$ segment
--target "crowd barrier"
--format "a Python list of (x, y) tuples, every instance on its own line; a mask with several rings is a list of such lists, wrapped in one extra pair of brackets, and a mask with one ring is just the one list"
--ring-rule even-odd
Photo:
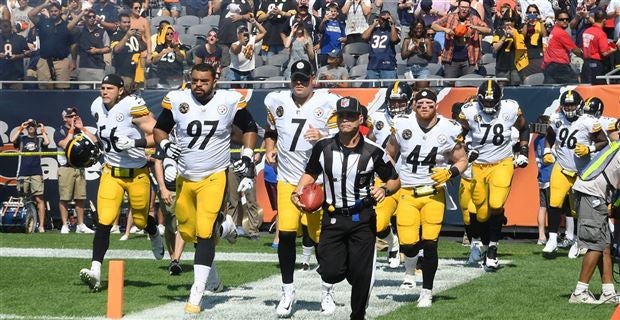
[[(0, 138), (2, 142), (2, 152), (9, 152), (14, 149), (8, 138), (24, 120), (32, 118), (45, 124), (51, 139), (55, 130), (62, 124), (61, 110), (68, 106), (77, 106), (86, 125), (94, 131), (95, 120), (90, 113), (91, 101), (98, 96), (98, 91), (90, 90), (56, 90), (52, 91), (38, 90), (0, 90)], [(528, 168), (516, 170), (506, 208), (509, 226), (527, 227), (536, 226), (536, 216), (538, 208), (537, 170), (533, 152), (531, 150)], [(504, 98), (518, 101), (528, 122), (532, 122), (548, 108), (557, 108), (557, 99), (561, 91), (569, 87), (556, 87), (512, 87), (504, 89)], [(604, 100), (606, 106), (604, 114), (608, 116), (620, 117), (620, 85), (592, 86), (570, 86), (586, 97), (597, 96)], [(54, 156), (42, 156), (45, 184), (45, 198), (49, 203), (48, 210), (54, 216), (58, 216), (57, 161)], [(0, 156), (0, 201), (16, 194), (15, 179), (18, 157)], [(369, 108), (370, 114), (379, 109), (385, 98), (385, 89), (377, 89), (341, 88), (332, 91), (342, 96), (354, 96)], [(445, 116), (450, 117), (452, 103), (463, 101), (476, 93), (476, 88), (443, 88), (439, 93), (439, 112)], [(259, 124), (264, 126), (266, 121), (266, 113), (263, 101), (269, 90), (238, 90), (247, 97), (248, 108)], [(264, 221), (271, 222), (275, 214), (269, 204), (260, 171), (257, 180), (257, 196), (259, 204), (263, 209)], [(86, 170), (89, 200), (96, 204), (96, 195), (100, 166), (98, 164)], [(158, 115), (161, 110), (160, 102), (167, 91), (148, 90), (141, 94), (154, 114)], [(448, 211), (445, 216), (445, 224), (454, 225), (462, 225), (461, 213), (457, 209)], [(454, 185), (449, 187), (454, 198), (454, 202), (458, 204), (456, 193), (458, 186)], [(52, 140), (49, 147), (53, 152), (57, 146)]]

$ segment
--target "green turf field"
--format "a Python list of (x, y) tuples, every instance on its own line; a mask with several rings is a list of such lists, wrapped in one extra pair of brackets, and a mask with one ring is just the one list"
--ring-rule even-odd
[[(424, 310), (417, 309), (414, 303), (393, 311), (380, 319), (609, 319), (615, 307), (611, 305), (593, 306), (568, 304), (568, 298), (575, 285), (581, 259), (569, 260), (562, 250), (556, 260), (547, 260), (540, 256), (541, 247), (533, 244), (503, 242), (500, 246), (500, 260), (511, 260), (500, 271), (483, 276), (435, 295), (432, 308)], [(105, 315), (107, 291), (92, 294), (78, 279), (78, 272), (81, 268), (90, 266), (89, 259), (51, 258), (24, 258), (0, 257), (0, 315), (17, 315), (23, 317), (80, 317)], [(124, 311), (129, 313), (175, 301), (182, 301), (186, 299), (194, 275), (190, 272), (184, 272), (180, 277), (171, 277), (166, 273), (168, 261), (142, 260), (127, 259), (126, 263)], [(10, 234), (0, 234), (0, 248), (65, 248), (90, 249), (93, 236), (69, 234), (47, 233), (30, 235)], [(226, 287), (232, 287), (279, 273), (276, 263), (236, 262), (217, 261), (217, 266)], [(265, 235), (259, 241), (239, 240), (234, 246), (224, 242), (218, 246), (218, 252), (252, 252), (275, 253), (270, 247), (271, 235)], [(136, 236), (125, 242), (118, 241), (120, 235), (111, 235), (111, 249), (150, 250), (150, 245), (144, 236)], [(452, 240), (442, 240), (439, 247), (440, 258), (466, 259), (468, 249)], [(598, 296), (601, 291), (597, 273), (589, 288)], [(191, 271), (191, 265), (187, 262), (182, 264), (185, 271)], [(101, 272), (107, 276), (107, 263)], [(268, 320), (273, 315), (265, 315)]]

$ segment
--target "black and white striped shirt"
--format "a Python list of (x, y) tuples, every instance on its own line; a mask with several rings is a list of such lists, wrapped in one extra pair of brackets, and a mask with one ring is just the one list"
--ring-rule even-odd
[(352, 148), (344, 147), (338, 140), (338, 134), (333, 137), (320, 140), (314, 146), (305, 170), (310, 175), (317, 176), (322, 173), (324, 178), (325, 203), (338, 208), (342, 208), (354, 206), (358, 200), (365, 198), (370, 195), (370, 188), (373, 184), (375, 172), (383, 181), (398, 178), (397, 173), (384, 150), (378, 145), (369, 140), (362, 137), (356, 147)]

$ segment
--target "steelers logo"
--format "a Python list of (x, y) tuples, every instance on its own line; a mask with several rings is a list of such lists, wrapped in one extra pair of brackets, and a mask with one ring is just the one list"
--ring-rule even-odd
[(382, 130), (384, 127), (384, 123), (383, 121), (379, 121), (376, 123), (376, 127), (378, 130)]
[(556, 121), (555, 124), (556, 128), (560, 128), (562, 125), (561, 121)]
[(218, 107), (217, 110), (220, 115), (222, 115), (226, 114), (228, 108), (224, 105), (222, 105)]
[(319, 107), (314, 110), (314, 116), (319, 119), (323, 116), (324, 112), (322, 108)]
[(412, 136), (412, 131), (409, 129), (405, 129), (402, 134), (402, 136), (405, 140), (409, 140)]
[(304, 67), (304, 63), (300, 61), (300, 62), (297, 63), (296, 68), (301, 69), (305, 68)]
[(278, 117), (282, 117), (284, 112), (283, 107), (284, 106), (278, 106), (276, 109), (276, 114)]
[(124, 115), (121, 113), (117, 113), (115, 117), (116, 121), (118, 122), (122, 122), (124, 119)]
[(510, 119), (510, 115), (507, 113), (503, 113), (502, 118), (503, 116), (504, 121), (508, 121)]
[(447, 138), (446, 135), (442, 134), (440, 134), (437, 139), (438, 143), (440, 144), (444, 144), (447, 142)]
[(187, 113), (189, 111), (189, 107), (188, 103), (181, 103), (179, 106), (179, 112), (181, 112), (183, 114)]
[(97, 123), (99, 119), (99, 114), (97, 113), (96, 112), (94, 116), (96, 121)]

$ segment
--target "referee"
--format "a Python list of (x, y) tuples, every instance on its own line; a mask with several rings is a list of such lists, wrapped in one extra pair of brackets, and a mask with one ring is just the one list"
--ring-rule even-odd
[[(352, 310), (351, 319), (364, 319), (370, 291), (374, 281), (375, 241), (376, 220), (373, 204), (382, 200), (400, 188), (400, 181), (397, 173), (384, 150), (379, 146), (363, 137), (358, 130), (363, 121), (362, 107), (354, 97), (345, 97), (338, 100), (336, 106), (337, 120), (339, 132), (333, 137), (320, 140), (314, 146), (304, 174), (300, 179), (296, 191), (292, 193), (292, 200), (298, 206), (303, 208), (299, 195), (304, 186), (315, 182), (319, 175), (323, 173), (325, 199), (320, 240), (317, 253), (320, 274), (323, 280), (321, 312), (324, 316), (334, 313), (336, 305), (333, 300), (333, 285), (345, 279), (352, 285), (351, 306)], [(376, 173), (386, 184), (375, 189), (373, 178)]]

